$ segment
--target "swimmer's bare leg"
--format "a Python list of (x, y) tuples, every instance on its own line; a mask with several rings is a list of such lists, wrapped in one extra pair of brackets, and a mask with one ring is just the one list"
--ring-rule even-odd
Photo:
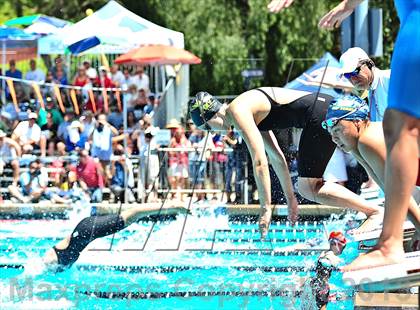
[(379, 207), (370, 203), (358, 195), (352, 192), (343, 186), (332, 182), (325, 182), (320, 178), (303, 178), (299, 177), (298, 182), (298, 186), (300, 194), (305, 197), (305, 198), (318, 203), (337, 207), (353, 209), (353, 210), (365, 213), (368, 219), (364, 223), (363, 231), (367, 231), (377, 227), (382, 220), (382, 215)]

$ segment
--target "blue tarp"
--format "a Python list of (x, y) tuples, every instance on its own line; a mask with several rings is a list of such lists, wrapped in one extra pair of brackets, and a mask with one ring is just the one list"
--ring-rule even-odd
[[(319, 87), (315, 86), (305, 85), (298, 80), (307, 80), (305, 73), (309, 75), (314, 71), (323, 67), (336, 68), (340, 68), (341, 66), (338, 60), (332, 55), (327, 51), (317, 62), (298, 77), (284, 86), (286, 88), (297, 90), (312, 92), (318, 92)], [(321, 92), (335, 97), (341, 94), (334, 89), (322, 87), (320, 91)]]

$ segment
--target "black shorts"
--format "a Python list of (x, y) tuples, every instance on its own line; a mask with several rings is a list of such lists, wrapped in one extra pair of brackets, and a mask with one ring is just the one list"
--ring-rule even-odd
[[(335, 150), (336, 146), (327, 130), (323, 129), (321, 122), (325, 119), (329, 104), (333, 98), (333, 97), (322, 94), (319, 94), (317, 98), (322, 97), (326, 101), (318, 100), (316, 102), (312, 108), (312, 112), (303, 129), (299, 143), (298, 160), (298, 172), (300, 177), (311, 178), (322, 178), (327, 165)], [(313, 96), (312, 94), (307, 97)]]

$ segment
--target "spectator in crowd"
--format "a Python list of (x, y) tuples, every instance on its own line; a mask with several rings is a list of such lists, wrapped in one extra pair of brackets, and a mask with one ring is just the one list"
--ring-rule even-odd
[(97, 124), (92, 136), (92, 153), (91, 153), (94, 158), (98, 158), (102, 165), (103, 171), (107, 172), (107, 175), (109, 175), (109, 171), (108, 166), (109, 165), (112, 153), (112, 136), (118, 136), (119, 134), (118, 130), (107, 122), (105, 114), (100, 114), (97, 118)]
[(146, 95), (146, 91), (143, 89), (139, 89), (137, 98), (135, 104), (134, 109), (136, 114), (136, 111), (140, 111), (139, 114), (143, 114), (144, 107), (147, 105), (148, 101), (148, 99)]
[(134, 131), (140, 129), (140, 125), (139, 122), (136, 121), (136, 119), (135, 115), (133, 111), (129, 111), (127, 114), (127, 133), (131, 135)]
[(67, 172), (69, 173), (64, 173), (64, 179), (60, 183), (58, 195), (65, 199), (69, 199), (74, 202), (78, 201), (87, 203), (91, 200), (88, 192), (87, 192), (82, 189), (81, 182), (77, 178), (77, 173), (71, 170)]
[(9, 70), (7, 70), (5, 75), (8, 77), (19, 79), (22, 79), (22, 73), (20, 70), (16, 69), (16, 63), (13, 59), (9, 61)]
[(64, 60), (63, 59), (59, 54), (55, 59), (54, 61), (55, 65), (52, 67), (50, 71), (53, 73), (54, 78), (57, 78), (57, 72), (59, 71), (63, 71), (65, 77), (66, 75), (67, 77), (67, 71)]
[(112, 104), (109, 108), (111, 113), (108, 115), (107, 119), (110, 124), (116, 128), (118, 128), (122, 127), (124, 122), (123, 113), (122, 113), (118, 110), (118, 106), (116, 104)]
[(119, 70), (118, 65), (115, 64), (111, 66), (110, 71), (111, 75), (111, 79), (115, 86), (118, 87), (122, 87), (125, 83), (125, 77), (123, 73)]
[[(191, 186), (194, 186), (194, 188), (199, 190), (204, 188), (204, 183), (207, 164), (207, 161), (210, 157), (212, 153), (207, 150), (215, 148), (214, 147), (211, 136), (207, 137), (203, 131), (197, 128), (196, 128), (189, 138), (189, 143), (190, 141), (192, 147), (195, 148), (195, 151), (189, 152), (188, 156), (189, 168), (190, 180)], [(205, 199), (205, 193), (198, 193), (197, 197), (199, 201)]]
[(111, 190), (115, 196), (117, 200), (121, 199), (124, 203), (126, 194), (127, 196), (127, 200), (131, 203), (135, 201), (135, 198), (132, 190), (134, 187), (134, 180), (133, 167), (131, 161), (125, 154), (123, 145), (117, 145), (111, 163)]
[(103, 172), (101, 164), (95, 161), (89, 154), (87, 150), (83, 150), (78, 153), (80, 157), (79, 162), (76, 168), (77, 177), (80, 182), (80, 186), (84, 191), (88, 192), (91, 198), (91, 202), (95, 202), (97, 203), (102, 202), (103, 196), (103, 189), (104, 185)]
[(36, 124), (37, 114), (31, 111), (28, 116), (29, 120), (20, 122), (13, 132), (12, 137), (22, 148), (23, 150), (27, 151), (31, 151), (39, 146), (44, 153), (41, 155), (45, 156), (46, 149), (46, 145), (40, 144), (41, 135), (41, 131), (40, 127)]
[(69, 85), (67, 77), (65, 74), (64, 70), (60, 68), (58, 68), (56, 72), (54, 82), (58, 84), (65, 85)]
[(86, 149), (86, 143), (88, 143), (88, 138), (83, 132), (84, 129), (82, 124), (77, 120), (75, 120), (67, 127), (68, 129), (68, 136), (66, 140), (65, 139), (66, 152), (78, 151), (81, 149)]
[(96, 78), (97, 77), (97, 73), (96, 69), (92, 67), (90, 62), (86, 60), (85, 60), (82, 65), (85, 69), (86, 74), (87, 76)]
[[(43, 87), (41, 87), (41, 92), (44, 98), (45, 97), (50, 97), (54, 95), (54, 90), (52, 86), (46, 85)], [(52, 72), (50, 71), (48, 71), (46, 76), (45, 79), (45, 83), (51, 83), (49, 84), (56, 83), (56, 82)]]
[(144, 132), (144, 138), (145, 140), (141, 147), (139, 151), (140, 159), (140, 171), (141, 173), (140, 178), (142, 187), (139, 193), (139, 198), (143, 198), (144, 189), (146, 190), (148, 199), (146, 200), (149, 202), (157, 202), (157, 195), (155, 194), (158, 188), (158, 183), (159, 168), (160, 166), (159, 161), (159, 157), (157, 153), (158, 146), (154, 138), (157, 132), (158, 128), (152, 127), (154, 126), (149, 126)]
[(0, 113), (0, 130), (4, 131), (8, 135), (12, 133), (12, 128), (16, 127), (14, 125), (14, 123), (12, 117), (12, 115), (4, 109), (2, 109)]
[(36, 61), (33, 59), (31, 59), (30, 62), (30, 70), (26, 73), (25, 78), (27, 80), (38, 82), (44, 82), (46, 78), (46, 76), (44, 72), (36, 66)]
[(166, 129), (170, 129), (171, 135), (171, 137), (174, 137), (176, 132), (181, 126), (178, 120), (174, 118), (169, 121), (170, 122), (166, 125)]
[(39, 109), (37, 122), (40, 127), (42, 127), (47, 121), (47, 113), (51, 113), (53, 122), (57, 126), (64, 121), (63, 117), (60, 111), (58, 110), (54, 101), (51, 97), (46, 97), (45, 100), (45, 105), (46, 105), (45, 109), (43, 108)]
[(104, 66), (100, 66), (99, 69), (99, 74), (97, 78), (96, 79), (95, 84), (105, 88), (111, 88), (115, 87), (115, 85), (112, 80), (108, 77), (108, 72), (106, 67)]
[(131, 82), (132, 83), (136, 85), (138, 90), (143, 89), (146, 93), (150, 90), (149, 85), (149, 77), (144, 71), (144, 67), (139, 66), (137, 70), (136, 75), (132, 77)]
[[(125, 68), (123, 71), (124, 78), (121, 85), (122, 89), (124, 90), (128, 89), (131, 85), (135, 85), (133, 79), (133, 78), (129, 69)], [(137, 90), (137, 85), (136, 87), (136, 92)]]
[(137, 142), (137, 149), (140, 150), (142, 146), (145, 142), (145, 136), (144, 132), (145, 132), (147, 128), (151, 126), (152, 119), (149, 115), (145, 115), (139, 120), (138, 124), (139, 124), (138, 128), (134, 131), (132, 135), (132, 139)]
[(41, 126), (41, 139), (45, 139), (47, 141), (43, 142), (47, 145), (47, 152), (51, 157), (55, 152), (57, 142), (58, 144), (57, 133), (58, 129), (58, 125), (54, 123), (52, 114), (51, 112), (47, 112), (47, 117), (46, 122), (45, 124)]
[[(16, 69), (16, 63), (13, 59), (9, 61), (9, 71), (8, 69), (5, 73), (5, 76), (18, 79), (22, 79), (22, 73), (20, 70)], [(6, 87), (6, 97), (9, 98), (10, 98), (10, 91), (8, 87)], [(15, 82), (15, 87), (20, 84), (16, 83)]]
[[(210, 159), (210, 175), (212, 184), (212, 188), (216, 189), (220, 189), (224, 188), (224, 179), (225, 165), (227, 160), (227, 156), (224, 149), (225, 145), (222, 140), (217, 139), (214, 143), (214, 151)], [(217, 199), (216, 193), (213, 197), (213, 199)]]
[(153, 116), (155, 107), (157, 106), (156, 103), (156, 101), (155, 94), (151, 93), (150, 92), (147, 98), (147, 104), (144, 106), (143, 110), (144, 114), (149, 114), (152, 116)]
[(11, 165), (13, 172), (13, 185), (17, 185), (19, 178), (19, 173), (20, 169), (19, 164), (19, 158), (21, 155), (21, 148), (17, 142), (12, 139), (7, 137), (6, 133), (0, 129), (0, 175), (3, 175), (3, 170), (6, 165)]
[(46, 189), (48, 185), (48, 176), (45, 170), (41, 168), (41, 164), (39, 160), (35, 160), (30, 163), (29, 167), (29, 171), (25, 171), (21, 173), (19, 181), (20, 187), (13, 184), (8, 187), (10, 194), (21, 202), (26, 203), (31, 202), (35, 202), (39, 201), (44, 194)]
[[(171, 189), (176, 190), (180, 190), (184, 189), (189, 176), (188, 167), (188, 152), (184, 149), (191, 146), (188, 140), (185, 135), (183, 127), (178, 127), (175, 132), (174, 137), (172, 137), (168, 148), (175, 149), (176, 150), (169, 151), (168, 156), (169, 166), (168, 173), (168, 177)], [(175, 197), (183, 199), (183, 194), (179, 195), (173, 195), (173, 199)]]
[(129, 111), (133, 111), (136, 105), (136, 103), (138, 95), (137, 86), (133, 84), (131, 84), (128, 88), (127, 92), (124, 95), (124, 103), (127, 107), (128, 112)]
[(57, 137), (60, 141), (64, 142), (67, 138), (68, 136), (68, 132), (67, 127), (73, 122), (74, 118), (74, 112), (70, 110), (66, 110), (64, 117), (64, 121), (63, 122), (59, 124), (57, 132)]
[(89, 78), (86, 72), (86, 70), (84, 66), (80, 66), (76, 75), (74, 78), (73, 83), (74, 86), (77, 86), (82, 87), (89, 83)]
[(83, 126), (83, 130), (82, 134), (83, 134), (90, 139), (91, 135), (92, 135), (94, 130), (96, 127), (96, 120), (92, 112), (88, 110), (87, 112), (86, 110), (80, 118), (80, 120)]
[(186, 133), (185, 133), (187, 138), (189, 139), (189, 138), (196, 128), (197, 128), (192, 120), (193, 119), (188, 119), (186, 125)]
[(223, 141), (226, 143), (228, 147), (232, 148), (232, 152), (228, 152), (228, 158), (226, 168), (226, 180), (225, 187), (227, 198), (227, 203), (232, 203), (232, 185), (231, 185), (233, 173), (235, 173), (235, 203), (240, 203), (242, 190), (241, 186), (243, 182), (243, 168), (244, 170), (243, 161), (243, 156), (242, 151), (240, 147), (241, 143), (241, 138), (238, 132), (232, 127), (223, 138)]

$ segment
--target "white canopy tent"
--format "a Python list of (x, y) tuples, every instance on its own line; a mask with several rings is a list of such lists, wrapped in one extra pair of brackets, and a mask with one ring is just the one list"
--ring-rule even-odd
[(102, 8), (78, 22), (51, 35), (39, 39), (38, 44), (38, 54), (64, 54), (67, 46), (84, 39), (95, 36), (100, 39), (101, 43), (100, 45), (87, 51), (90, 54), (121, 54), (141, 45), (150, 44), (161, 44), (184, 48), (184, 34), (157, 25), (139, 16), (128, 10), (115, 1), (110, 1)]

